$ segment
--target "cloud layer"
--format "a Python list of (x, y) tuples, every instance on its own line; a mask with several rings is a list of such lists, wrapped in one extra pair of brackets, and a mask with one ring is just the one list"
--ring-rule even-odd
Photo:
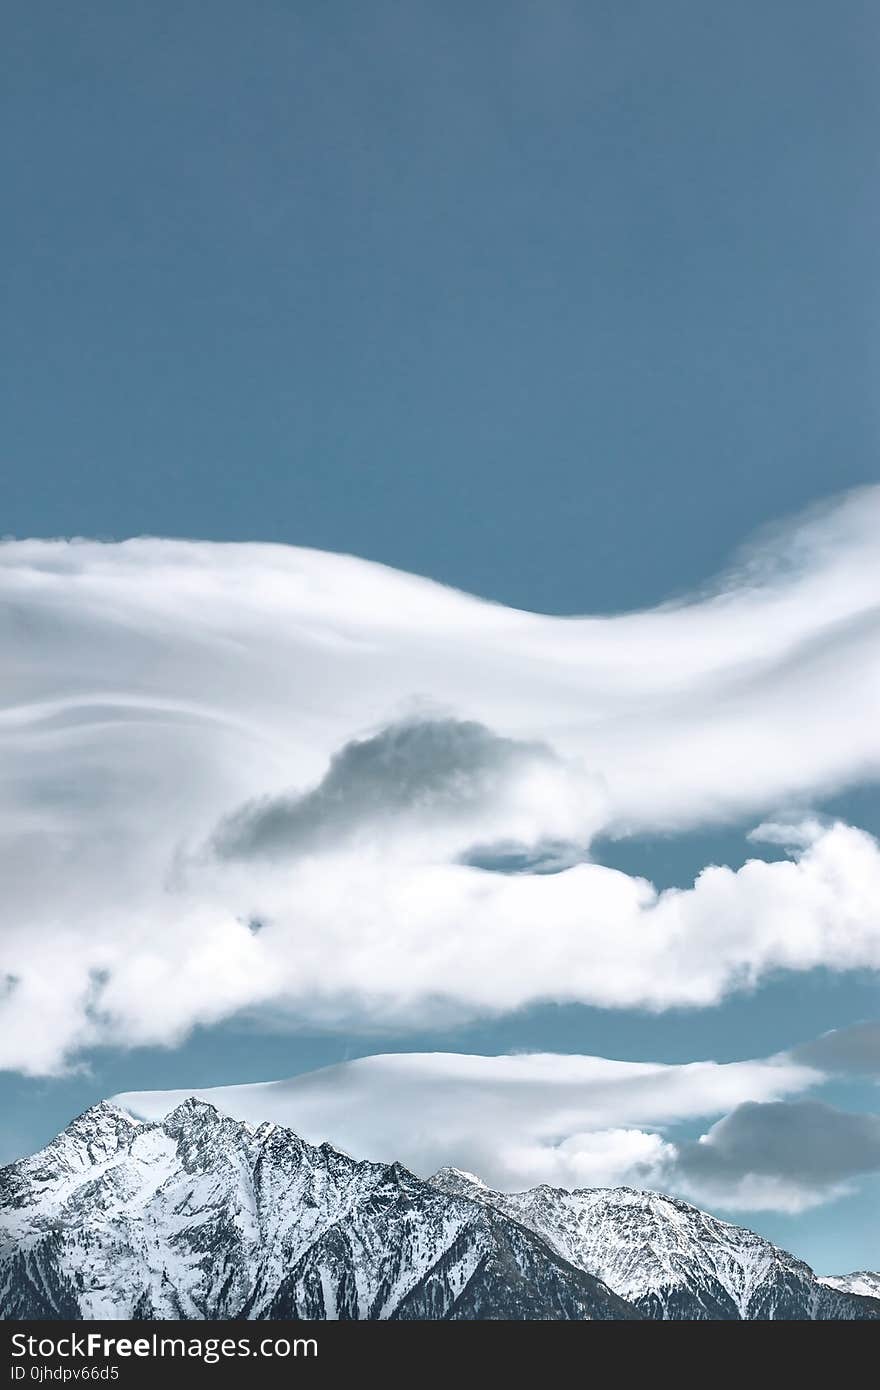
[(848, 1180), (866, 1173), (880, 1171), (880, 1115), (846, 1112), (817, 1100), (788, 1102), (745, 1102), (712, 1126), (699, 1142), (679, 1146), (675, 1164), (679, 1183), (710, 1201), (734, 1208), (800, 1210), (846, 1192)]
[[(275, 1083), (203, 1089), (194, 1093), (226, 1112), (256, 1125), (266, 1120), (286, 1125), (317, 1144), (327, 1138), (358, 1156), (381, 1160), (396, 1157), (424, 1176), (447, 1164), (473, 1172), (493, 1187), (512, 1191), (542, 1183), (573, 1188), (625, 1184), (669, 1190), (721, 1209), (798, 1211), (838, 1196), (855, 1176), (880, 1169), (880, 1116), (848, 1113), (817, 1101), (792, 1097), (822, 1081), (822, 1075), (787, 1056), (724, 1064), (701, 1062), (675, 1066), (614, 1061), (595, 1057), (543, 1054), (488, 1057), (440, 1053), (376, 1055)], [(159, 1119), (192, 1091), (130, 1093), (115, 1099), (141, 1118)], [(697, 1141), (675, 1138), (675, 1126), (722, 1114)]]
[(880, 1020), (866, 1020), (847, 1027), (829, 1031), (813, 1041), (800, 1045), (791, 1051), (792, 1058), (805, 1065), (818, 1068), (825, 1072), (865, 1076), (880, 1079)]
[[(563, 619), (515, 612), (364, 561), (283, 547), (141, 540), (115, 545), (33, 541), (0, 545), (0, 755), (0, 869), (5, 887), (0, 966), (0, 1065), (47, 1073), (93, 1042), (176, 1042), (193, 1026), (247, 1010), (356, 1026), (488, 1013), (550, 998), (630, 1007), (706, 1006), (776, 970), (880, 968), (880, 852), (873, 838), (852, 827), (781, 819), (784, 804), (877, 775), (880, 759), (878, 626), (880, 489), (867, 490), (770, 538), (710, 593), (690, 601), (624, 617)], [(780, 847), (778, 862), (707, 868), (689, 890), (657, 893), (649, 883), (583, 860), (598, 833), (685, 829), (747, 812), (767, 822), (761, 833)], [(549, 848), (562, 872), (500, 874), (483, 867), (492, 853), (538, 858)]]

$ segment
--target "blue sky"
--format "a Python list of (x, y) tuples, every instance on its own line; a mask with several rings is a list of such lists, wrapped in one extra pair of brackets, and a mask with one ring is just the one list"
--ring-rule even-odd
[[(653, 606), (709, 583), (760, 528), (877, 478), (879, 13), (871, 3), (595, 3), (258, 5), (176, 3), (70, 6), (12, 2), (7, 11), (8, 72), (0, 128), (4, 157), (2, 532), (19, 537), (154, 535), (281, 542), (362, 556), (537, 614), (617, 614)], [(449, 1028), (291, 1029), (265, 1017), (198, 1028), (175, 1047), (94, 1048), (82, 1073), (48, 1079), (2, 1073), (5, 1157), (42, 1141), (89, 1101), (114, 1091), (266, 1079), (384, 1049), (500, 1051), (535, 1048), (672, 1062), (760, 1057), (879, 1012), (873, 976), (819, 971), (774, 977), (711, 1008), (668, 1010), (535, 1006)], [(597, 858), (658, 885), (688, 886), (704, 864), (778, 853), (744, 840), (757, 819), (745, 812), (695, 829), (596, 842)], [(793, 1216), (744, 1217), (827, 1270), (879, 1264), (876, 1191)], [(880, 802), (867, 774), (821, 787), (808, 802), (878, 834)], [(876, 1110), (876, 1088), (847, 1083), (844, 1105)]]
[(210, 11), (194, 4), (13, 3), (6, 19), (4, 264), (4, 530), (17, 534), (160, 534), (294, 542), (356, 553), (538, 611), (613, 611), (647, 604), (707, 579), (756, 525), (875, 475), (877, 335), (877, 13), (872, 3), (570, 3), (261, 4), (256, 14), (221, 0)]

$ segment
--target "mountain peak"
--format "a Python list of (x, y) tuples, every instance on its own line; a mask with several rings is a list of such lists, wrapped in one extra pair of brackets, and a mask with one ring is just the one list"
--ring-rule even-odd
[(73, 1118), (66, 1127), (66, 1132), (87, 1130), (106, 1125), (122, 1123), (130, 1127), (136, 1127), (141, 1123), (124, 1108), (109, 1100), (100, 1100)]
[(429, 1180), (433, 1185), (442, 1186), (451, 1183), (460, 1183), (473, 1188), (488, 1190), (487, 1186), (480, 1177), (469, 1171), (450, 1165), (445, 1165), (435, 1172)]
[(199, 1098), (195, 1095), (191, 1095), (183, 1100), (171, 1111), (167, 1114), (163, 1122), (164, 1127), (169, 1127), (173, 1128), (182, 1123), (198, 1120), (208, 1123), (219, 1121), (222, 1117), (216, 1106)]
[(50, 1144), (44, 1152), (53, 1152), (59, 1155), (63, 1154), (66, 1162), (79, 1166), (107, 1157), (125, 1143), (132, 1132), (140, 1128), (140, 1123), (125, 1110), (111, 1102), (100, 1101), (76, 1116)]

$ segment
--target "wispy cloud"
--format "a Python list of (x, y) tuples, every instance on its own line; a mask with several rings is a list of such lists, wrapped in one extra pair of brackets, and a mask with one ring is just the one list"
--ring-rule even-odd
[[(91, 1042), (176, 1042), (191, 1028), (245, 1010), (348, 1023), (422, 1023), (431, 1009), (453, 1016), (490, 1013), (548, 999), (651, 1008), (711, 1004), (773, 971), (880, 967), (880, 851), (872, 837), (850, 826), (785, 820), (779, 808), (877, 774), (880, 758), (878, 625), (880, 488), (810, 515), (697, 599), (611, 619), (563, 619), (516, 612), (356, 559), (272, 546), (142, 540), (116, 544), (30, 541), (0, 545), (0, 659), (2, 663), (0, 845), (5, 910), (0, 946), (0, 1065), (45, 1073)], [(583, 860), (598, 833), (682, 829), (749, 813), (766, 823), (761, 834), (783, 844), (777, 862), (706, 868), (691, 889), (659, 893), (648, 883)], [(487, 846), (539, 865), (550, 845), (557, 873), (499, 874), (486, 865)]]

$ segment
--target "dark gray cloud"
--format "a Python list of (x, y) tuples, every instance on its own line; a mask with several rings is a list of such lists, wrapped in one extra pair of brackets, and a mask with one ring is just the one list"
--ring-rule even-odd
[(880, 1115), (845, 1112), (818, 1101), (743, 1103), (716, 1124), (701, 1142), (680, 1145), (678, 1162), (681, 1173), (695, 1180), (734, 1182), (749, 1175), (785, 1179), (807, 1187), (821, 1188), (880, 1167)]
[(517, 767), (529, 759), (553, 757), (545, 746), (500, 737), (479, 722), (439, 718), (398, 722), (367, 738), (347, 742), (333, 757), (323, 780), (310, 791), (249, 803), (223, 822), (214, 839), (215, 852), (226, 858), (271, 856), (307, 851), (352, 835), (360, 828), (391, 817), (407, 815), (427, 819), (478, 809)]
[(880, 1020), (869, 1020), (844, 1028), (830, 1031), (811, 1041), (794, 1048), (788, 1055), (794, 1060), (824, 1071), (848, 1073), (880, 1077)]
[(585, 846), (558, 840), (543, 840), (531, 847), (507, 842), (488, 844), (476, 844), (460, 857), (461, 863), (493, 872), (507, 874), (551, 874), (561, 872), (586, 859)]

